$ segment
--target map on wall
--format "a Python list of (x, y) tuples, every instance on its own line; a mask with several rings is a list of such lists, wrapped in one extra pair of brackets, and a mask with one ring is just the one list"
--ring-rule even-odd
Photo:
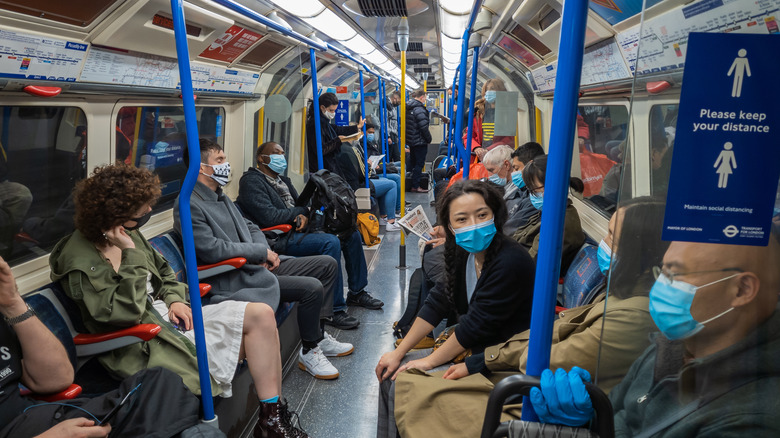
[[(211, 91), (244, 94), (253, 94), (259, 78), (259, 74), (251, 72), (231, 69), (194, 62), (191, 65), (193, 88), (196, 91)], [(177, 80), (177, 88), (181, 87)]]
[(80, 78), (81, 82), (90, 82), (166, 88), (175, 88), (179, 80), (177, 61), (169, 58), (135, 52), (93, 46), (89, 53)]
[(725, 32), (771, 34), (780, 32), (777, 21), (780, 17), (780, 0), (758, 0), (749, 2), (737, 0), (701, 0), (685, 7), (673, 10), (646, 21), (642, 26), (642, 35), (640, 40), (640, 25), (635, 26), (617, 35), (618, 44), (632, 71), (636, 70), (640, 75), (683, 68), (689, 32)]
[(555, 78), (557, 70), (557, 61), (550, 64), (532, 71), (533, 80), (540, 93), (549, 92), (553, 91), (555, 87)]
[(64, 81), (76, 81), (85, 59), (89, 44), (38, 36), (0, 29), (0, 76), (4, 77), (45, 80)]
[(584, 52), (582, 70), (581, 85), (587, 85), (629, 78), (631, 78), (631, 74), (621, 53), (615, 40), (611, 38), (610, 39), (586, 48)]

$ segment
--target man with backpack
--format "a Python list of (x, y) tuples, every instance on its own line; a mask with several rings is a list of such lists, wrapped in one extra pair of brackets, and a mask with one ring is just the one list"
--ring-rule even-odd
[[(367, 282), (367, 267), (359, 233), (353, 228), (351, 232), (345, 232), (343, 240), (331, 233), (312, 232), (309, 218), (321, 216), (316, 212), (311, 211), (308, 206), (298, 206), (299, 197), (289, 178), (283, 175), (287, 166), (283, 148), (275, 142), (266, 142), (259, 147), (256, 154), (257, 166), (248, 169), (241, 178), (239, 184), (239, 195), (236, 202), (245, 216), (263, 228), (284, 224), (294, 225), (293, 230), (274, 244), (274, 251), (284, 255), (303, 256), (322, 254), (332, 256), (337, 262), (337, 275), (333, 296), (333, 318), (326, 319), (325, 323), (340, 329), (353, 329), (358, 327), (359, 321), (347, 313), (347, 304), (360, 306), (376, 310), (383, 306), (383, 302), (372, 297), (365, 289)], [(349, 288), (348, 298), (345, 302), (343, 290), (344, 281), (341, 266), (341, 254), (346, 262), (347, 280)]]
[(406, 142), (409, 146), (411, 167), (411, 191), (425, 193), (429, 189), (420, 187), (420, 183), (428, 147), (432, 140), (432, 138), (429, 128), (429, 113), (426, 107), (426, 94), (423, 89), (418, 89), (411, 94), (412, 98), (407, 105)]
[[(302, 344), (298, 357), (299, 367), (319, 379), (336, 379), (339, 375), (338, 371), (326, 357), (350, 355), (355, 350), (351, 344), (338, 342), (324, 330), (324, 320), (332, 316), (331, 294), (336, 280), (336, 262), (332, 257), (325, 255), (295, 258), (280, 256), (270, 248), (264, 235), (257, 225), (242, 217), (235, 205), (222, 191), (222, 187), (229, 181), (230, 167), (222, 147), (213, 141), (200, 139), (201, 160), (200, 173), (191, 197), (192, 223), (197, 260), (201, 264), (210, 264), (237, 257), (247, 258), (247, 263), (239, 269), (230, 271), (205, 280), (212, 285), (212, 299), (263, 302), (275, 309), (280, 302), (298, 302), (297, 318)], [(177, 218), (173, 224), (177, 231), (182, 232)], [(174, 208), (174, 217), (178, 218), (178, 201)]]

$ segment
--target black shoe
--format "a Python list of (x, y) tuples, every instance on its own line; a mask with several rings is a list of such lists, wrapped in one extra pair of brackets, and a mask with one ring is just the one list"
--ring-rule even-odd
[(334, 312), (333, 317), (324, 320), (325, 324), (332, 326), (338, 329), (345, 330), (355, 329), (359, 326), (360, 322), (355, 318), (344, 311)]
[(297, 414), (289, 409), (286, 401), (280, 400), (275, 403), (260, 403), (260, 409), (258, 421), (255, 426), (253, 433), (253, 438), (310, 438), (300, 427), (300, 423), (298, 420), (298, 426), (294, 426), (293, 416), (297, 417)]
[(347, 305), (354, 306), (360, 306), (372, 310), (377, 310), (383, 307), (384, 303), (380, 300), (373, 297), (366, 291), (362, 291), (356, 294), (350, 293), (349, 292), (346, 301)]

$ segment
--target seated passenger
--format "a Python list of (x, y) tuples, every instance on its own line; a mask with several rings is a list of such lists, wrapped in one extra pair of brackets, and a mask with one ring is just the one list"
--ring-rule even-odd
[[(347, 305), (355, 305), (377, 310), (384, 305), (382, 301), (372, 297), (365, 289), (367, 285), (367, 267), (362, 245), (362, 239), (358, 231), (354, 231), (348, 241), (341, 241), (336, 235), (324, 233), (305, 233), (310, 212), (308, 207), (295, 207), (298, 195), (289, 178), (283, 175), (287, 165), (282, 147), (274, 142), (266, 142), (257, 149), (257, 167), (249, 168), (239, 180), (239, 195), (236, 202), (245, 216), (262, 228), (283, 224), (295, 225), (295, 229), (279, 240), (273, 249), (277, 253), (295, 256), (326, 255), (334, 258), (337, 263), (336, 280), (333, 292), (333, 318), (326, 319), (326, 323), (340, 329), (354, 329), (360, 324), (356, 319), (346, 313)], [(346, 303), (344, 297), (344, 280), (342, 276), (341, 261), (342, 252), (345, 260), (349, 289)]]
[[(379, 223), (386, 226), (386, 232), (400, 231), (400, 225), (395, 222), (396, 211), (400, 213), (400, 177), (396, 174), (387, 174), (388, 178), (377, 175), (374, 169), (369, 169), (370, 184), (373, 188), (379, 205), (380, 214)], [(361, 146), (344, 143), (341, 147), (341, 153), (339, 157), (340, 170), (339, 174), (350, 186), (354, 190), (365, 187), (365, 160)], [(398, 182), (390, 177), (398, 177)]]
[[(614, 411), (615, 437), (653, 436), (658, 437), (758, 437), (780, 435), (780, 400), (777, 396), (780, 380), (780, 313), (778, 309), (778, 291), (780, 287), (780, 238), (774, 229), (767, 246), (743, 246), (682, 242), (672, 242), (663, 259), (663, 267), (655, 271), (658, 278), (649, 293), (649, 313), (664, 336), (655, 336), (652, 344), (634, 363), (626, 376), (608, 395)], [(579, 426), (592, 416), (592, 405), (579, 377), (589, 380), (587, 373), (575, 367), (568, 375), (564, 370), (545, 370), (541, 376), (542, 390), (534, 388), (529, 396), (541, 421)], [(555, 390), (568, 392), (571, 396), (557, 401), (548, 395)]]
[[(439, 205), (438, 216), (443, 223), (446, 236), (445, 249), (446, 271), (445, 282), (436, 284), (429, 294), (410, 330), (395, 350), (384, 354), (376, 367), (377, 378), (382, 382), (379, 411), (379, 426), (380, 432), (388, 426), (386, 435), (381, 432), (379, 436), (394, 436), (395, 423), (385, 421), (392, 408), (392, 388), (390, 383), (399, 373), (408, 369), (429, 370), (452, 361), (459, 355), (478, 354), (486, 347), (506, 340), (529, 327), (535, 266), (526, 250), (503, 234), (502, 229), (507, 214), (501, 194), (494, 185), (481, 181), (461, 181), (447, 191)], [(416, 353), (421, 358), (401, 364), (406, 354), (446, 317), (449, 325), (456, 323), (453, 334), (435, 351), (423, 350)], [(448, 319), (454, 313), (457, 319)]]
[[(335, 173), (339, 174), (339, 154), (341, 153), (342, 141), (345, 137), (358, 133), (362, 128), (366, 120), (362, 117), (356, 126), (338, 126), (330, 122), (335, 118), (335, 112), (338, 107), (339, 101), (335, 94), (327, 92), (320, 95), (318, 102), (320, 113), (321, 146), (322, 148), (323, 168)], [(314, 173), (319, 170), (316, 140), (314, 102), (309, 102), (306, 123), (306, 137), (309, 172)]]
[[(525, 183), (530, 195), (530, 201), (538, 211), (529, 219), (527, 223), (517, 229), (512, 237), (518, 242), (528, 249), (532, 257), (536, 259), (538, 249), (543, 207), (544, 190), (547, 160), (547, 155), (536, 157), (526, 165), (522, 172)], [(562, 256), (560, 272), (565, 273), (579, 250), (585, 242), (585, 238), (577, 211), (572, 204), (571, 200), (567, 200), (567, 205), (565, 217)], [(582, 181), (577, 178), (570, 178), (570, 188), (581, 194), (584, 187)]]
[[(78, 183), (74, 197), (76, 205), (76, 231), (59, 242), (50, 255), (51, 276), (79, 306), (86, 328), (92, 333), (111, 331), (142, 323), (158, 324), (163, 328), (153, 341), (133, 344), (98, 356), (98, 361), (114, 375), (127, 377), (147, 368), (159, 366), (178, 373), (192, 392), (200, 394), (197, 360), (195, 354), (192, 314), (186, 295), (188, 287), (176, 280), (176, 275), (164, 258), (153, 249), (138, 230), (151, 216), (151, 206), (160, 195), (160, 180), (148, 171), (119, 164), (97, 168), (90, 177)], [(231, 397), (231, 384), (239, 362), (247, 359), (257, 394), (261, 402), (261, 417), (256, 427), (255, 434), (306, 436), (290, 423), (286, 403), (281, 398), (281, 362), (278, 337), (273, 309), (266, 304), (235, 301), (224, 302), (202, 307), (213, 394)]]
[(505, 228), (514, 230), (520, 226), (525, 224), (537, 210), (530, 201), (528, 190), (522, 176), (522, 172), (526, 165), (535, 157), (544, 154), (542, 146), (535, 142), (528, 142), (519, 146), (516, 150), (512, 151), (512, 180), (520, 190), (521, 199), (520, 204), (515, 214), (510, 216)]
[(33, 200), (32, 192), (25, 186), (16, 182), (9, 181), (8, 177), (9, 171), (6, 151), (4, 145), (0, 142), (0, 254), (7, 257), (11, 255), (13, 242), (13, 235), (18, 232)]
[[(561, 312), (554, 323), (550, 360), (553, 367), (569, 368), (576, 363), (594, 374), (598, 371), (600, 387), (607, 392), (622, 379), (633, 362), (649, 344), (647, 333), (654, 328), (648, 309), (647, 294), (653, 282), (652, 268), (659, 264), (668, 245), (660, 239), (664, 208), (663, 203), (647, 198), (639, 198), (622, 207), (610, 220), (608, 234), (600, 246), (599, 264), (606, 271), (612, 263), (611, 284), (607, 300), (607, 280), (597, 287), (601, 291), (593, 303)], [(511, 374), (525, 372), (530, 331), (526, 330), (515, 335), (507, 341), (485, 349), (485, 353), (473, 355), (460, 364), (452, 366), (444, 374), (401, 373), (396, 380), (395, 413), (399, 431), (403, 437), (430, 436), (479, 436), (489, 395), (496, 381)], [(507, 414), (519, 418), (519, 409), (508, 409)], [(439, 415), (449, 411), (459, 415)]]
[[(488, 179), (489, 181), (502, 187), (504, 191), (504, 199), (507, 207), (508, 219), (504, 226), (504, 234), (511, 236), (519, 225), (526, 223), (531, 214), (536, 211), (530, 203), (528, 199), (527, 191), (521, 189), (512, 181), (515, 179), (511, 160), (512, 149), (504, 145), (499, 145), (486, 153), (483, 158), (483, 163), (488, 173)], [(529, 207), (534, 212), (529, 211)]]
[[(267, 303), (275, 309), (280, 302), (298, 302), (297, 319), (302, 345), (299, 355), (299, 367), (319, 379), (336, 379), (340, 374), (325, 356), (344, 356), (352, 353), (354, 349), (351, 344), (338, 342), (324, 330), (322, 320), (332, 316), (332, 294), (336, 276), (336, 261), (327, 255), (297, 258), (282, 258), (270, 248), (261, 230), (252, 222), (243, 218), (234, 204), (222, 191), (230, 174), (230, 166), (221, 145), (201, 138), (200, 143), (201, 163), (199, 175), (191, 197), (192, 222), (195, 248), (199, 263), (210, 264), (237, 257), (246, 258), (247, 263), (239, 269), (205, 279), (212, 286), (213, 302), (223, 302), (229, 300)], [(174, 208), (174, 228), (181, 233), (178, 198)]]

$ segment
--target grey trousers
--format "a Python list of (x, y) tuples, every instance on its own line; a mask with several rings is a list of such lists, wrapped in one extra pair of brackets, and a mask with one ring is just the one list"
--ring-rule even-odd
[(277, 277), (279, 284), (281, 302), (298, 302), (298, 313), (297, 317), (300, 334), (305, 347), (313, 348), (323, 337), (320, 320), (333, 315), (333, 287), (336, 280), (337, 264), (331, 256), (308, 256), (296, 258), (285, 258), (273, 272)]

